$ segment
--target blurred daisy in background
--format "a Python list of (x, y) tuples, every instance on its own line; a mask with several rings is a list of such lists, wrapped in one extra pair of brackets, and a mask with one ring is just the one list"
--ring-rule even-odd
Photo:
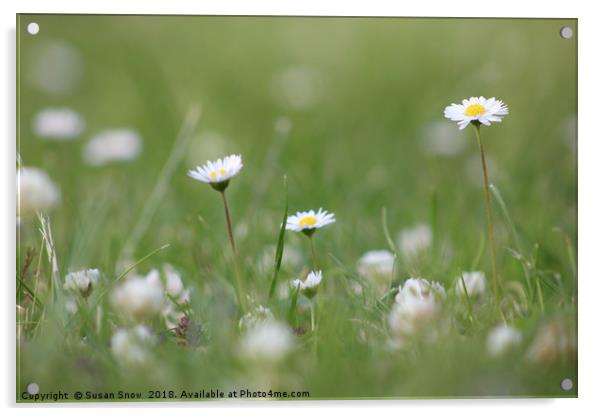
[(427, 124), (422, 131), (422, 138), (421, 143), (425, 152), (433, 155), (447, 157), (452, 157), (462, 153), (466, 148), (468, 143), (460, 132), (449, 123), (444, 121), (438, 121)]
[(487, 336), (487, 351), (490, 356), (498, 356), (503, 354), (512, 348), (520, 344), (522, 340), (522, 333), (515, 328), (506, 324), (500, 324), (490, 330)]
[(316, 213), (314, 210), (303, 212), (298, 212), (294, 215), (292, 215), (287, 218), (286, 229), (297, 232), (303, 232), (306, 234), (312, 234), (316, 229), (321, 228), (336, 221), (334, 214), (320, 208)]
[(65, 277), (65, 281), (63, 288), (66, 290), (79, 293), (82, 297), (87, 298), (91, 293), (93, 289), (97, 284), (99, 279), (100, 273), (98, 269), (87, 269), (68, 273)]
[[(480, 271), (473, 271), (471, 272), (462, 272), (461, 277), (458, 277), (456, 281), (456, 292), (458, 296), (465, 296), (464, 287), (466, 288), (466, 293), (470, 296), (476, 296), (481, 295), (485, 292), (486, 286), (486, 281), (484, 272)], [(464, 286), (462, 283), (462, 278), (464, 282)]]
[(276, 364), (284, 359), (292, 349), (293, 345), (293, 338), (291, 332), (287, 326), (273, 319), (268, 320), (252, 326), (245, 332), (240, 342), (240, 354), (243, 359), (252, 363), (267, 364)]
[(411, 278), (405, 281), (403, 285), (399, 287), (392, 310), (389, 315), (388, 323), (394, 340), (394, 346), (401, 346), (407, 337), (421, 332), (439, 320), (442, 310), (442, 303), (446, 296), (443, 288), (439, 283), (430, 281), (420, 278)]
[(100, 166), (115, 162), (126, 162), (136, 159), (139, 155), (142, 149), (142, 141), (137, 131), (126, 129), (112, 129), (102, 131), (87, 142), (83, 150), (83, 158), (86, 163), (92, 166)]
[(207, 161), (205, 165), (196, 167), (194, 170), (188, 170), (188, 176), (196, 180), (209, 184), (217, 190), (224, 190), (232, 177), (239, 173), (243, 166), (241, 155), (232, 155), (213, 161)]
[(44, 93), (55, 96), (59, 96), (66, 95), (74, 91), (80, 82), (83, 76), (83, 60), (79, 52), (72, 45), (60, 40), (51, 40), (45, 39), (33, 45), (27, 57), (27, 65), (23, 66), (25, 73), (25, 78), (28, 83)]
[(154, 337), (150, 329), (142, 325), (138, 325), (133, 328), (129, 329), (120, 328), (116, 330), (111, 338), (111, 351), (116, 360), (123, 364), (134, 365), (141, 365), (147, 361), (151, 348), (155, 341)]
[(152, 270), (146, 277), (138, 276), (129, 277), (114, 290), (112, 294), (112, 304), (117, 311), (128, 319), (141, 322), (152, 318), (160, 313), (164, 305), (164, 291), (157, 270)]
[(275, 75), (271, 81), (270, 86), (271, 91), (275, 99), (283, 105), (293, 110), (299, 111), (307, 109), (315, 105), (322, 95), (323, 80), (321, 75), (316, 69), (305, 67), (290, 67)]
[(45, 171), (31, 167), (22, 167), (17, 170), (17, 215), (20, 217), (33, 215), (38, 212), (45, 212), (57, 205), (60, 199), (60, 192), (58, 188)]
[(49, 140), (64, 141), (75, 139), (81, 134), (85, 127), (85, 122), (81, 115), (75, 111), (67, 108), (48, 108), (37, 113), (33, 120), (33, 130), (36, 135), (43, 139)]
[(398, 239), (398, 243), (401, 253), (404, 258), (409, 259), (429, 249), (432, 243), (432, 231), (430, 226), (426, 224), (416, 224), (416, 225), (402, 229), (399, 234)]
[(460, 131), (472, 122), (476, 122), (488, 126), (493, 122), (501, 122), (503, 116), (509, 114), (508, 107), (502, 101), (498, 100), (494, 97), (486, 99), (483, 96), (479, 97), (472, 97), (468, 99), (464, 99), (461, 104), (452, 104), (444, 109), (444, 116), (453, 121), (457, 121)]
[(376, 288), (377, 292), (382, 293), (386, 291), (390, 287), (393, 274), (395, 259), (394, 254), (386, 250), (375, 250), (364, 253), (357, 262), (357, 273)]

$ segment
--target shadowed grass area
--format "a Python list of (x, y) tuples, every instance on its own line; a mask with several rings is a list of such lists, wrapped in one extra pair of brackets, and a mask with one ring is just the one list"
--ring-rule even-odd
[[(75, 315), (65, 309), (68, 293), (52, 285), (51, 270), (36, 217), (20, 219), (17, 256), (18, 401), (29, 383), (36, 382), (42, 391), (133, 391), (199, 389), (309, 391), (311, 398), (498, 396), (576, 396), (577, 389), (576, 359), (572, 347), (546, 352), (540, 360), (528, 358), (535, 342), (549, 332), (553, 345), (576, 343), (576, 165), (576, 39), (561, 39), (559, 29), (568, 24), (577, 33), (576, 20), (494, 19), (442, 19), (20, 15), (18, 33), (18, 78), (19, 152), (23, 165), (44, 169), (60, 189), (60, 203), (48, 214), (61, 281), (68, 272), (97, 267), (102, 276), (88, 299), (80, 299)], [(158, 315), (143, 322), (157, 339), (142, 365), (124, 365), (110, 350), (115, 330), (132, 326), (110, 299), (118, 275), (150, 253), (124, 280), (171, 263), (190, 292), (186, 328), (167, 325)], [(294, 328), (293, 351), (276, 364), (258, 366), (240, 352), (244, 336), (234, 288), (235, 272), (219, 193), (185, 175), (189, 169), (229, 154), (241, 154), (245, 165), (227, 189), (244, 291), (250, 308), (267, 305), (276, 319)], [(502, 98), (511, 111), (501, 123), (481, 128), (490, 169), (498, 270), (503, 282), (502, 314), (494, 308), (491, 279), (483, 295), (469, 302), (456, 292), (456, 280), (462, 271), (481, 270), (491, 277), (478, 146), (471, 130), (460, 131), (442, 115), (445, 106), (473, 95)], [(440, 282), (447, 293), (437, 325), (443, 327), (436, 338), (419, 333), (401, 347), (393, 345), (389, 320), (397, 287), (412, 276)], [(293, 278), (305, 279), (312, 263), (306, 236), (288, 231), (281, 235), (283, 211), (292, 213), (322, 207), (336, 214), (337, 221), (315, 234), (317, 261), (324, 275), (315, 300), (316, 330), (311, 332), (309, 300), (285, 289)], [(81, 156), (85, 144), (98, 132), (113, 128), (134, 129), (142, 139), (142, 151), (135, 160), (96, 167), (88, 165)], [(85, 121), (85, 130), (76, 140), (53, 141), (40, 138), (32, 123), (41, 109), (65, 107), (77, 111)], [(376, 289), (357, 271), (357, 261), (366, 251), (387, 249), (397, 254), (387, 293)], [(495, 358), (486, 353), (489, 329), (505, 320), (521, 332), (522, 342)], [(398, 240), (399, 231), (421, 223), (433, 233), (429, 246), (411, 257)], [(40, 24), (40, 34), (31, 37), (23, 29), (32, 20)], [(564, 378), (572, 378), (576, 387), (566, 392), (558, 387)], [(54, 73), (70, 80), (69, 87), (59, 91)]]

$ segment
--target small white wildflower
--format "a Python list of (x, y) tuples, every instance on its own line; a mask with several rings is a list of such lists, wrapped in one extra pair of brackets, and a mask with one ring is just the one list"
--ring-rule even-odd
[(483, 96), (479, 97), (472, 97), (468, 99), (464, 99), (461, 104), (452, 104), (444, 109), (444, 116), (452, 121), (456, 121), (461, 131), (463, 129), (472, 122), (489, 126), (493, 122), (501, 122), (504, 115), (509, 114), (508, 107), (502, 101), (498, 100), (494, 97), (486, 99)]
[(378, 290), (382, 292), (388, 288), (392, 279), (395, 260), (394, 254), (386, 250), (375, 250), (364, 253), (357, 262), (357, 268), (359, 275), (370, 282), (375, 285)]
[(231, 155), (215, 161), (207, 161), (204, 166), (198, 166), (193, 170), (188, 170), (188, 176), (194, 179), (211, 185), (215, 190), (222, 191), (226, 189), (229, 183), (230, 179), (240, 172), (243, 166), (241, 155)]
[[(464, 287), (465, 285), (468, 296), (476, 296), (481, 295), (485, 292), (486, 286), (486, 281), (484, 272), (480, 271), (473, 271), (471, 272), (462, 272), (462, 276), (457, 278), (456, 283), (456, 291), (457, 295), (462, 297), (465, 296)], [(462, 283), (461, 278), (464, 282), (464, 286)]]
[(429, 225), (425, 224), (418, 224), (414, 226), (402, 229), (399, 234), (398, 241), (401, 253), (404, 257), (408, 259), (413, 257), (430, 248), (432, 243), (432, 231)]
[(500, 356), (511, 348), (520, 344), (522, 340), (522, 334), (515, 328), (505, 324), (500, 324), (489, 331), (487, 338), (487, 351), (492, 356)]
[(102, 131), (98, 134), (88, 141), (83, 150), (83, 158), (90, 166), (100, 166), (108, 164), (112, 162), (126, 162), (136, 159), (139, 155), (142, 149), (142, 141), (138, 132), (128, 129), (114, 129)]
[(311, 271), (307, 276), (306, 280), (302, 281), (299, 279), (294, 279), (291, 284), (292, 287), (301, 291), (301, 293), (309, 299), (311, 299), (317, 294), (318, 287), (321, 282), (322, 278), (322, 271)]
[(66, 310), (68, 314), (73, 315), (78, 312), (78, 306), (77, 302), (73, 299), (67, 299), (65, 303), (65, 310)]
[(164, 303), (164, 292), (159, 277), (158, 271), (153, 270), (145, 277), (136, 276), (128, 278), (114, 290), (112, 297), (112, 301), (115, 308), (129, 319), (136, 321), (141, 321), (152, 318), (160, 312)]
[(42, 212), (47, 211), (57, 205), (60, 199), (60, 192), (58, 188), (50, 178), (47, 173), (39, 169), (30, 167), (20, 167), (17, 172), (17, 213), (20, 217), (33, 215), (38, 212)]
[(65, 277), (64, 289), (80, 293), (82, 297), (87, 298), (90, 294), (98, 282), (100, 274), (99, 269), (87, 269), (84, 270), (68, 273)]
[(163, 267), (163, 270), (165, 278), (165, 289), (167, 294), (173, 298), (177, 298), (184, 290), (184, 285), (181, 279), (180, 274), (176, 271), (174, 267), (169, 264), (165, 264)]
[(140, 365), (147, 361), (150, 348), (154, 342), (154, 338), (150, 330), (146, 327), (142, 325), (138, 325), (130, 330), (122, 329), (117, 329), (111, 339), (111, 352), (120, 363), (127, 364)]
[(36, 135), (44, 139), (51, 140), (71, 140), (76, 138), (81, 134), (85, 127), (85, 123), (80, 114), (70, 109), (64, 108), (50, 108), (41, 111), (35, 117), (33, 121), (33, 129)]
[(267, 320), (249, 328), (245, 333), (240, 344), (240, 352), (242, 357), (249, 361), (257, 363), (274, 364), (280, 362), (291, 350), (293, 346), (293, 338), (291, 332), (287, 326), (274, 320)]
[(311, 235), (316, 229), (321, 228), (336, 221), (334, 214), (320, 208), (316, 213), (314, 210), (303, 212), (298, 212), (294, 215), (288, 216), (286, 225), (286, 229), (297, 232), (303, 232), (308, 235)]
[(270, 309), (261, 305), (259, 305), (251, 311), (245, 314), (239, 321), (239, 328), (245, 330), (250, 328), (265, 321), (274, 319), (274, 315)]
[(445, 297), (445, 293), (443, 288), (438, 282), (430, 282), (424, 279), (409, 279), (400, 287), (395, 299), (395, 303), (389, 317), (389, 325), (394, 337), (400, 340), (405, 336), (415, 334), (433, 323), (440, 315), (442, 309), (441, 302)]

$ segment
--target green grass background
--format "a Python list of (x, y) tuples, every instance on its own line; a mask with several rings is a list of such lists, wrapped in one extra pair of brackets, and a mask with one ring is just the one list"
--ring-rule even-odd
[[(228, 190), (235, 225), (247, 227), (246, 236), (238, 241), (244, 268), (245, 288), (258, 303), (265, 303), (271, 273), (257, 266), (260, 258), (276, 240), (284, 202), (282, 175), (288, 175), (290, 211), (322, 207), (336, 213), (337, 223), (317, 233), (316, 243), (325, 280), (320, 296), (318, 341), (315, 351), (311, 336), (299, 338), (299, 349), (270, 381), (273, 388), (309, 390), (313, 397), (410, 397), (499, 395), (575, 396), (558, 388), (561, 379), (576, 376), (576, 362), (566, 362), (542, 369), (525, 364), (524, 353), (539, 321), (558, 315), (576, 319), (576, 278), (569, 257), (576, 248), (576, 36), (567, 41), (559, 36), (560, 27), (570, 24), (577, 33), (576, 20), (136, 16), (20, 15), (18, 19), (18, 149), (25, 165), (43, 168), (61, 186), (62, 202), (50, 215), (61, 274), (84, 267), (99, 267), (108, 281), (115, 278), (118, 257), (158, 178), (189, 107), (202, 105), (202, 116), (191, 145), (172, 178), (134, 254), (135, 260), (166, 243), (171, 244), (138, 267), (140, 274), (167, 261), (181, 271), (185, 284), (193, 288), (193, 312), (208, 334), (202, 348), (182, 349), (169, 340), (158, 346), (154, 362), (145, 368), (125, 371), (112, 359), (108, 347), (112, 326), (121, 322), (105, 300), (102, 332), (93, 334), (89, 322), (67, 325), (63, 310), (49, 299), (37, 325), (30, 325), (18, 351), (18, 394), (33, 380), (47, 390), (196, 389), (244, 384), (249, 372), (237, 357), (237, 313), (229, 280), (232, 276), (222, 208), (217, 193), (185, 176), (188, 168), (228, 153), (241, 153), (245, 165)], [(462, 132), (468, 144), (460, 154), (446, 158), (424, 152), (424, 126), (442, 120), (444, 106), (473, 95), (495, 96), (507, 102), (511, 112), (502, 123), (482, 129), (488, 156), (496, 166), (493, 181), (502, 194), (527, 254), (538, 244), (537, 267), (545, 273), (559, 273), (561, 288), (544, 285), (545, 312), (531, 298), (527, 314), (513, 323), (524, 331), (523, 347), (510, 356), (494, 360), (483, 354), (486, 330), (497, 321), (485, 312), (477, 327), (455, 331), (443, 342), (422, 345), (416, 351), (387, 351), (386, 314), (348, 289), (351, 273), (363, 251), (387, 247), (381, 223), (381, 209), (386, 206), (391, 234), (421, 221), (435, 227), (433, 250), (397, 273), (397, 284), (411, 275), (437, 280), (450, 289), (459, 270), (468, 270), (484, 238), (485, 214), (481, 187), (470, 184), (465, 165), (478, 154), (472, 129)], [(34, 47), (50, 39), (66, 42), (81, 54), (84, 76), (71, 94), (52, 97), (31, 87), (24, 75)], [(80, 156), (83, 143), (96, 132), (109, 127), (132, 127), (140, 132), (145, 144), (139, 160), (97, 168), (87, 166)], [(70, 107), (80, 112), (88, 123), (80, 140), (61, 143), (37, 139), (30, 124), (36, 112), (47, 107)], [(271, 85), (281, 71), (297, 67), (311, 68), (320, 78), (317, 98), (311, 107), (296, 111), (274, 97)], [(520, 264), (508, 253), (513, 241), (497, 205), (495, 211), (500, 269), (505, 280), (524, 282)], [(18, 261), (22, 262), (27, 247), (39, 248), (41, 240), (34, 221), (22, 223)], [(287, 233), (285, 249), (298, 246), (308, 266), (310, 260), (303, 236)], [(291, 133), (282, 138), (273, 129), (278, 117), (291, 119)], [(41, 24), (38, 36), (28, 36), (24, 29), (29, 20)], [(288, 301), (272, 304), (276, 316), (285, 319)], [(216, 131), (222, 138), (217, 149), (202, 141)], [(290, 280), (301, 271), (283, 267), (279, 279)], [(489, 272), (489, 259), (484, 253), (476, 267)], [(442, 246), (452, 249), (451, 261), (441, 262)], [(455, 308), (450, 314), (461, 320), (466, 317)], [(308, 325), (305, 312), (299, 324)]]

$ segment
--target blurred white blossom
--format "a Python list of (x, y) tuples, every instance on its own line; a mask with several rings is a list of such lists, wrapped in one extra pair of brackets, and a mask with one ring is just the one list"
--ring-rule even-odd
[(244, 334), (240, 343), (240, 353), (243, 359), (256, 363), (274, 364), (280, 362), (292, 350), (293, 344), (293, 338), (291, 332), (287, 326), (277, 321), (270, 319), (250, 327)]
[(323, 86), (323, 80), (321, 75), (316, 69), (305, 67), (290, 67), (275, 75), (271, 82), (270, 88), (275, 98), (282, 104), (293, 110), (304, 110), (314, 105), (321, 97)]
[(42, 212), (47, 211), (57, 205), (60, 199), (60, 192), (58, 188), (45, 171), (31, 167), (22, 167), (17, 170), (17, 213), (20, 217), (32, 215), (38, 212)]
[(149, 355), (150, 349), (154, 343), (154, 337), (151, 331), (146, 327), (142, 325), (138, 325), (133, 328), (129, 329), (120, 328), (115, 331), (111, 339), (111, 352), (118, 361), (124, 364), (140, 365), (147, 361)]
[(448, 122), (442, 121), (437, 121), (426, 125), (422, 133), (422, 144), (426, 153), (445, 157), (450, 157), (455, 156), (463, 152), (469, 142), (458, 129)]
[(357, 270), (360, 276), (367, 280), (369, 283), (373, 284), (377, 291), (382, 292), (386, 291), (389, 287), (392, 279), (395, 260), (394, 254), (386, 250), (375, 250), (364, 253), (357, 262)]
[(389, 326), (393, 336), (400, 344), (408, 336), (418, 333), (428, 327), (439, 318), (442, 310), (442, 302), (445, 298), (445, 292), (442, 286), (436, 282), (431, 282), (421, 278), (410, 278), (404, 282), (403, 286), (400, 286), (398, 293), (395, 298), (395, 302), (389, 316)]
[(139, 155), (142, 149), (142, 141), (138, 132), (128, 129), (115, 129), (102, 131), (87, 142), (83, 150), (83, 158), (90, 166), (101, 166), (113, 162), (126, 162), (136, 159)]
[(489, 331), (487, 338), (487, 351), (492, 356), (497, 356), (501, 355), (510, 349), (520, 344), (522, 340), (522, 335), (517, 329), (509, 325), (504, 324), (500, 324)]
[[(484, 272), (480, 271), (472, 271), (470, 272), (462, 272), (462, 276), (457, 278), (456, 283), (456, 291), (457, 295), (462, 297), (465, 296), (464, 287), (465, 285), (468, 296), (476, 296), (481, 295), (485, 292), (486, 286), (486, 281)], [(461, 279), (462, 278), (464, 282), (464, 286), (463, 286)]]
[(89, 296), (93, 289), (97, 284), (99, 279), (100, 273), (98, 269), (87, 269), (68, 273), (65, 277), (64, 289), (69, 291), (78, 292), (81, 296), (85, 298)]
[(151, 318), (159, 314), (164, 304), (164, 291), (160, 279), (158, 270), (153, 270), (145, 277), (137, 276), (129, 277), (114, 290), (112, 296), (112, 303), (115, 308), (128, 319), (135, 321), (143, 321)]
[(76, 138), (81, 134), (85, 127), (85, 122), (81, 115), (75, 111), (67, 108), (48, 108), (37, 113), (33, 121), (33, 129), (36, 135), (44, 139), (51, 140), (71, 140)]
[(25, 76), (28, 83), (40, 90), (48, 94), (57, 96), (71, 93), (77, 86), (82, 78), (83, 72), (83, 59), (77, 50), (71, 45), (63, 41), (46, 39), (35, 45), (30, 49), (30, 53), (27, 57), (27, 64), (25, 67)]
[(418, 224), (414, 226), (402, 229), (399, 234), (398, 243), (402, 256), (407, 259), (411, 258), (430, 248), (432, 243), (432, 231), (429, 225), (425, 224)]

